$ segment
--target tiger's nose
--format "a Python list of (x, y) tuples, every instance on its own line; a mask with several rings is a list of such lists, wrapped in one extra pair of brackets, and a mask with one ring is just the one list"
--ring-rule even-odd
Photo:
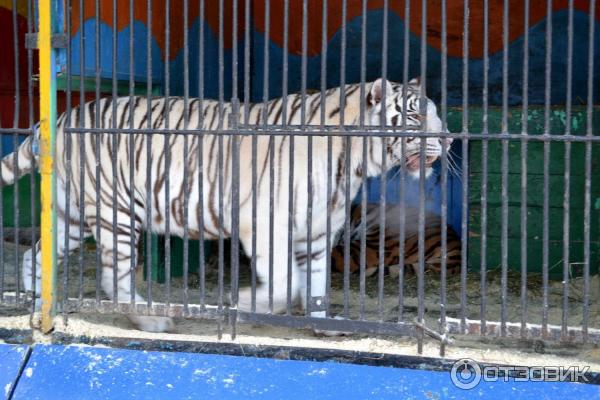
[[(441, 144), (443, 140), (445, 140), (448, 147), (452, 144), (454, 139), (450, 137), (445, 137), (447, 138), (440, 138), (440, 142)], [(445, 133), (448, 134), (450, 133), (447, 129)]]
[(437, 159), (439, 157), (435, 156), (426, 156), (425, 163), (427, 167), (431, 166)]

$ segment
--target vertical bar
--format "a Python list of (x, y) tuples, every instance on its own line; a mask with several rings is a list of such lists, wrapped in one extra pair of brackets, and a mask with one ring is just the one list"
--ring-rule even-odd
[(521, 299), (520, 303), (521, 307), (521, 328), (520, 333), (522, 338), (526, 338), (527, 334), (526, 330), (528, 315), (527, 292), (527, 198), (528, 168), (527, 164), (528, 154), (528, 142), (526, 138), (528, 134), (528, 111), (529, 57), (529, 21), (530, 7), (529, 0), (524, 0), (524, 31), (523, 54), (523, 88), (522, 97), (523, 101), (522, 118), (522, 131), (523, 139), (521, 142), (521, 205), (520, 210), (521, 232)]
[[(164, 186), (165, 206), (164, 215), (165, 223), (164, 242), (165, 280), (166, 291), (164, 300), (167, 308), (169, 308), (171, 299), (171, 242), (170, 221), (171, 217), (170, 210), (170, 174), (166, 172), (170, 171), (171, 163), (171, 134), (167, 132), (164, 135), (165, 169), (165, 181)], [(170, 99), (170, 0), (165, 0), (165, 58), (164, 69), (165, 73), (164, 90), (165, 105), (164, 112), (164, 128), (168, 131), (170, 128), (170, 111), (172, 106), (178, 99)]]
[[(425, 289), (424, 285), (425, 263), (425, 174), (426, 144), (427, 138), (422, 137), (420, 141), (419, 172), (419, 189), (418, 244), (418, 257), (419, 269), (417, 286), (418, 290), (418, 321), (424, 325), (425, 301)], [(421, 77), (420, 103), (421, 129), (427, 133), (427, 108), (426, 89), (427, 67), (427, 0), (422, 0), (421, 39), (421, 47), (420, 64)], [(423, 345), (424, 331), (420, 328), (417, 332), (417, 350), (420, 355), (423, 351)]]
[[(402, 129), (406, 129), (407, 123), (407, 92), (409, 68), (410, 34), (410, 0), (405, 0), (404, 18), (405, 24), (403, 47), (403, 74), (402, 97), (403, 104), (402, 109)], [(399, 204), (400, 211), (399, 220), (399, 254), (403, 255), (405, 252), (405, 232), (405, 217), (406, 205), (405, 201), (406, 175), (406, 170), (405, 166), (406, 160), (406, 138), (401, 138), (401, 149), (399, 195), (400, 199)], [(399, 257), (398, 295), (398, 321), (402, 322), (404, 314), (404, 279), (405, 257)]]
[[(112, 59), (112, 94), (111, 101), (112, 115), (111, 119), (112, 123), (112, 128), (123, 128), (123, 126), (118, 126), (116, 122), (117, 120), (117, 54), (117, 36), (118, 32), (117, 25), (117, 15), (118, 11), (117, 0), (112, 0), (113, 11), (112, 47), (113, 52)], [(112, 218), (113, 232), (116, 232), (117, 218), (117, 155), (118, 151), (116, 134), (111, 134), (110, 138), (112, 146), (111, 162), (112, 166)], [(113, 275), (114, 293), (118, 294), (117, 290), (118, 274), (116, 273), (118, 260), (117, 253), (118, 237), (115, 233), (113, 236), (113, 259), (112, 261), (115, 268)], [(135, 237), (135, 232), (133, 229), (130, 234), (130, 240)], [(131, 278), (130, 290), (132, 285), (135, 292), (134, 280)], [(114, 303), (117, 304), (118, 298), (116, 294), (113, 299)], [(131, 115), (132, 111), (130, 107), (129, 111)], [(108, 98), (104, 100), (108, 103)], [(130, 266), (130, 275), (131, 273), (131, 264)]]
[[(31, 226), (31, 234), (32, 256), (35, 256), (36, 242), (37, 240), (35, 232), (37, 211), (36, 213), (36, 201), (37, 197), (36, 188), (36, 174), (30, 172), (30, 204)], [(28, 47), (27, 54), (27, 66), (28, 96), (27, 103), (29, 118), (29, 128), (34, 126), (33, 81), (33, 50)], [(32, 0), (28, 0), (27, 5), (27, 33), (34, 33), (34, 17), (33, 4)], [(31, 286), (35, 294), (37, 290), (36, 285), (37, 263), (32, 257), (32, 269), (33, 273), (31, 279)], [(63, 265), (68, 269), (68, 255), (65, 254)], [(30, 133), (33, 138), (36, 133), (33, 128)], [(66, 195), (67, 203), (69, 200), (69, 191), (66, 191)], [(33, 140), (30, 149), (33, 154)], [(35, 313), (35, 306), (30, 310)], [(67, 157), (70, 157), (70, 153), (67, 150)], [(67, 103), (70, 103), (70, 98), (67, 98)], [(65, 12), (70, 14), (70, 10)], [(69, 84), (66, 89), (70, 89)], [(68, 229), (66, 235), (68, 237)], [(3, 262), (1, 258), (0, 262)]]
[[(135, 197), (131, 196), (129, 204), (130, 224), (130, 228), (131, 232), (136, 232), (136, 235), (131, 235), (130, 242), (130, 278), (131, 282), (130, 291), (131, 295), (129, 304), (134, 305), (136, 300), (135, 296), (136, 290), (135, 286), (136, 282), (137, 250), (137, 243), (142, 240), (141, 227), (138, 235), (135, 229), (136, 225), (135, 212)], [(129, 0), (129, 26), (130, 30), (129, 39), (129, 108), (129, 128), (134, 130), (134, 121), (135, 113), (133, 112), (134, 104), (134, 94), (135, 88), (134, 75), (135, 71), (134, 66), (134, 0)], [(137, 172), (133, 166), (135, 165), (135, 135), (130, 132), (128, 136), (129, 138), (129, 187), (133, 188), (135, 184), (135, 173)]]
[[(291, 315), (292, 309), (292, 262), (295, 255), (293, 240), (294, 202), (294, 157), (295, 153), (294, 144), (294, 135), (289, 135), (289, 169), (288, 192), (288, 236), (287, 249), (288, 253), (287, 266), (287, 276), (286, 315)], [(288, 74), (289, 64), (288, 66), (289, 44), (289, 0), (285, 0), (284, 5), (284, 17), (283, 26), (284, 34), (283, 41), (282, 96), (282, 126), (287, 126)], [(274, 121), (275, 125), (278, 122)]]
[[(544, 141), (543, 150), (543, 235), (542, 264), (543, 295), (542, 326), (542, 337), (548, 336), (548, 308), (549, 284), (548, 280), (549, 268), (548, 262), (549, 258), (549, 175), (550, 153), (550, 141)], [(551, 81), (551, 70), (552, 62), (551, 58), (552, 50), (552, 0), (547, 0), (546, 37), (545, 76), (544, 126), (544, 135), (549, 136), (550, 124)]]
[[(313, 145), (313, 136), (307, 136), (307, 191), (308, 195), (307, 204), (307, 245), (306, 252), (307, 256), (306, 273), (307, 277), (306, 296), (307, 301), (306, 314), (310, 315), (312, 308), (312, 220), (313, 216), (312, 212), (313, 202)], [(301, 68), (301, 94), (302, 98), (301, 105), (301, 126), (303, 130), (306, 128), (306, 96), (307, 74), (307, 41), (308, 19), (308, 4), (307, 0), (303, 0), (302, 5), (302, 45)]]
[[(440, 222), (441, 226), (441, 267), (440, 308), (440, 335), (446, 335), (446, 309), (447, 295), (446, 291), (447, 279), (447, 186), (448, 164), (448, 150), (447, 141), (443, 139), (442, 144), (441, 171), (441, 210)], [(441, 73), (441, 108), (442, 132), (447, 132), (447, 7), (446, 0), (442, 0), (442, 27), (441, 31), (442, 51), (442, 57), (441, 62), (442, 66)], [(440, 357), (445, 357), (445, 344), (442, 340), (440, 344)], [(488, 19), (484, 15), (484, 25)]]
[[(571, 158), (571, 142), (567, 141), (564, 144), (565, 148), (564, 171), (564, 185), (563, 212), (563, 293), (561, 339), (567, 339), (568, 314), (569, 300), (569, 268), (570, 222), (570, 180)], [(568, 34), (566, 92), (566, 118), (565, 135), (571, 135), (572, 87), (573, 55), (573, 0), (569, 0), (568, 7), (568, 25), (567, 30)]]
[[(62, 301), (63, 317), (66, 321), (68, 315), (66, 305), (69, 295), (68, 287), (69, 283), (70, 255), (68, 250), (70, 239), (70, 224), (67, 217), (65, 218), (64, 225), (64, 246), (65, 250), (63, 256), (63, 294)], [(65, 196), (65, 215), (70, 216), (70, 203), (72, 172), (72, 135), (64, 133), (66, 142), (66, 163)], [(68, 39), (66, 50), (67, 57), (66, 70), (66, 108), (67, 112), (65, 126), (71, 127), (72, 123), (71, 118), (71, 105), (72, 101), (71, 86), (71, 81), (72, 75), (71, 66), (72, 58), (71, 41)], [(71, 1), (69, 0), (66, 6), (66, 33), (71, 34)], [(32, 203), (32, 245), (35, 245), (33, 230), (35, 226), (35, 222), (33, 219), (35, 207)], [(29, 19), (33, 19), (32, 0), (29, 0)], [(33, 180), (32, 185), (32, 202), (35, 202), (35, 183)], [(32, 285), (35, 293), (35, 274), (32, 278)], [(30, 114), (33, 113), (33, 108), (30, 104)], [(33, 114), (29, 117), (33, 120)], [(33, 28), (28, 30), (33, 32)], [(30, 174), (34, 178), (35, 174)]]
[[(483, 337), (487, 330), (487, 319), (486, 315), (487, 311), (487, 209), (488, 175), (488, 149), (489, 141), (483, 139), (482, 144), (482, 172), (481, 195), (480, 201), (481, 207), (481, 251), (480, 279), (481, 293), (480, 316), (481, 325), (480, 329), (480, 333)], [(489, 126), (488, 122), (489, 104), (488, 99), (489, 91), (489, 0), (484, 0), (484, 24), (483, 83), (483, 134), (489, 134)]]
[[(236, 134), (230, 137), (231, 143), (232, 170), (231, 205), (232, 218), (231, 229), (231, 287), (230, 304), (237, 307), (238, 297), (239, 263), (239, 219), (240, 163), (239, 145), (241, 140), (240, 136)], [(231, 121), (235, 130), (238, 126), (239, 116), (238, 83), (238, 47), (237, 40), (238, 18), (238, 0), (233, 0), (232, 21), (232, 116)], [(236, 338), (236, 313), (230, 315), (231, 334), (232, 340)]]
[[(274, 289), (273, 284), (274, 262), (274, 247), (275, 243), (274, 232), (274, 224), (275, 200), (274, 196), (275, 186), (275, 136), (269, 134), (268, 139), (269, 179), (269, 235), (268, 270), (269, 276), (268, 297), (269, 311), (273, 313), (273, 295)], [(269, 79), (270, 81), (269, 70), (269, 66), (270, 60), (269, 56), (270, 36), (270, 0), (265, 0), (265, 16), (264, 27), (265, 35), (263, 51), (263, 84), (262, 125), (266, 129), (268, 122)]]
[[(244, 25), (245, 29), (244, 36), (244, 124), (246, 127), (249, 123), (250, 99), (251, 94), (250, 79), (250, 64), (251, 60), (250, 47), (250, 42), (252, 31), (250, 15), (251, 15), (251, 8), (252, 0), (244, 0)], [(205, 1), (201, 0), (201, 4)]]
[[(257, 283), (256, 268), (256, 258), (257, 239), (256, 235), (257, 215), (257, 144), (257, 135), (253, 135), (251, 139), (251, 151), (252, 207), (252, 219), (251, 268), (251, 312), (256, 312), (256, 287)], [(250, 8), (251, 0), (246, 0), (245, 23), (246, 27), (245, 38), (245, 65), (244, 69), (245, 81), (245, 93), (244, 97), (245, 107), (244, 125), (249, 125), (250, 106), (249, 102), (251, 97), (250, 88), (250, 68), (251, 56), (250, 51), (251, 21), (250, 16), (251, 10)]]
[[(366, 266), (366, 231), (367, 186), (367, 167), (368, 151), (369, 139), (372, 143), (372, 138), (363, 135), (362, 142), (362, 170), (361, 197), (360, 243), (360, 259), (359, 282), (360, 309), (359, 314), (361, 320), (365, 320), (366, 280), (365, 272)], [(364, 128), (365, 123), (366, 103), (365, 83), (366, 77), (366, 65), (367, 13), (367, 0), (363, 0), (361, 11), (361, 42), (360, 65), (360, 108), (359, 123), (361, 128)]]
[[(190, 192), (189, 183), (189, 150), (188, 135), (183, 135), (183, 186), (184, 196), (182, 205), (183, 209), (183, 226), (184, 230), (183, 235), (183, 298), (184, 315), (188, 314), (189, 292), (189, 198)], [(189, 4), (189, 0), (184, 0), (183, 5), (183, 60), (184, 74), (183, 78), (184, 104), (184, 130), (189, 130), (189, 124), (190, 107), (189, 96)]]
[[(508, 170), (509, 166), (508, 161), (508, 140), (502, 140), (501, 182), (501, 285), (501, 336), (506, 336), (507, 308), (508, 251)], [(508, 134), (508, 63), (509, 51), (508, 47), (509, 35), (509, 4), (508, 0), (504, 0), (503, 15), (503, 55), (502, 78), (502, 122), (501, 124), (502, 134)]]
[[(218, 158), (217, 162), (218, 172), (217, 180), (218, 192), (218, 241), (218, 335), (219, 341), (222, 337), (223, 311), (224, 281), (224, 211), (223, 207), (224, 199), (224, 175), (223, 171), (224, 167), (223, 153), (224, 149), (224, 139), (223, 135), (218, 135), (217, 139), (218, 145)], [(218, 6), (219, 10), (218, 49), (218, 128), (220, 131), (223, 127), (224, 109), (224, 7), (223, 0), (219, 0)]]
[[(331, 248), (332, 244), (331, 237), (332, 186), (332, 149), (333, 139), (331, 135), (327, 135), (327, 195), (326, 236), (326, 303), (327, 307), (326, 312), (326, 316), (330, 316), (331, 282)], [(327, 67), (327, 59), (328, 39), (327, 32), (328, 4), (327, 0), (323, 0), (322, 9), (321, 44), (321, 64), (320, 101), (321, 99), (320, 110), (321, 112), (320, 119), (321, 128), (325, 126), (326, 110), (326, 101)]]
[(461, 224), (461, 273), (460, 306), (460, 324), (461, 332), (465, 332), (467, 313), (466, 307), (467, 299), (466, 291), (467, 277), (468, 226), (467, 224), (468, 204), (468, 133), (469, 129), (468, 124), (469, 119), (468, 106), (468, 91), (469, 85), (468, 81), (469, 71), (469, 0), (464, 0), (463, 11), (464, 24), (463, 27), (463, 76), (462, 95), (463, 99), (462, 106), (462, 197)]
[[(12, 5), (13, 39), (14, 65), (14, 82), (15, 86), (14, 101), (13, 128), (19, 128), (20, 110), (20, 105), (21, 101), (20, 96), (20, 57), (19, 34), (17, 14), (17, 1), (13, 0)], [(20, 203), (18, 190), (13, 190), (13, 207), (14, 237), (15, 243), (19, 243)], [(21, 286), (21, 279), (19, 246), (15, 246), (14, 250), (15, 266), (15, 290), (17, 302), (20, 298)], [(16, 153), (19, 145), (19, 134), (15, 132), (13, 135), (13, 148)], [(13, 157), (13, 170), (18, 172), (18, 157)]]
[[(152, 278), (153, 274), (152, 255), (152, 187), (152, 167), (151, 163), (152, 157), (152, 144), (153, 134), (145, 135), (146, 149), (146, 241), (145, 243), (146, 257), (147, 304), (148, 308), (152, 305)], [(146, 41), (147, 63), (146, 76), (147, 82), (146, 90), (147, 102), (147, 111), (146, 120), (148, 129), (152, 128), (153, 111), (151, 94), (152, 88), (152, 13), (152, 0), (148, 0), (147, 5), (147, 34)]]
[[(387, 137), (381, 137), (381, 157), (382, 161), (381, 166), (382, 170), (380, 188), (380, 194), (379, 205), (380, 209), (379, 218), (378, 259), (379, 263), (378, 268), (378, 313), (379, 321), (383, 323), (384, 317), (384, 309), (383, 305), (384, 299), (384, 271), (385, 249), (386, 211), (387, 167)], [(389, 95), (386, 90), (387, 88), (388, 32), (389, 0), (384, 0), (383, 18), (382, 57), (382, 64), (381, 68), (383, 84), (382, 85), (382, 109), (380, 125), (383, 129), (387, 124), (387, 117), (386, 113), (387, 107), (387, 96)]]
[[(345, 318), (349, 318), (349, 301), (350, 279), (349, 275), (350, 249), (350, 209), (351, 205), (350, 190), (350, 180), (351, 140), (350, 136), (344, 137), (344, 152), (345, 156), (344, 165), (345, 178), (344, 193), (345, 216), (344, 235), (344, 280), (343, 284), (344, 292), (344, 308), (343, 313)], [(347, 28), (346, 18), (347, 20), (347, 0), (343, 0), (342, 5), (342, 14), (341, 12), (342, 24), (341, 33), (342, 37), (340, 67), (340, 123), (339, 121), (340, 130), (344, 129), (345, 107), (345, 77)]]
[(204, 136), (203, 132), (204, 122), (204, 50), (205, 3), (204, 0), (200, 0), (199, 21), (199, 35), (198, 39), (199, 45), (199, 58), (198, 63), (199, 67), (198, 78), (198, 128), (201, 129), (198, 138), (198, 184), (199, 188), (198, 199), (199, 219), (199, 251), (200, 299), (199, 299), (202, 312), (205, 308), (206, 294), (205, 281), (206, 277), (205, 268), (205, 254), (204, 231), (204, 177), (203, 173), (204, 167), (203, 151), (204, 145)]
[[(583, 320), (582, 325), (583, 341), (586, 342), (590, 339), (588, 330), (589, 322), (590, 280), (590, 225), (591, 203), (591, 183), (592, 171), (591, 169), (592, 143), (588, 141), (585, 148), (585, 174), (584, 207), (583, 235), (584, 259), (584, 285), (583, 308)], [(588, 39), (588, 58), (587, 101), (586, 136), (590, 138), (593, 134), (593, 86), (594, 56), (595, 12), (596, 0), (590, 0)]]
[(55, 215), (53, 205), (55, 189), (53, 157), (53, 151), (55, 143), (56, 108), (55, 55), (51, 45), (51, 37), (54, 30), (51, 0), (39, 0), (39, 13), (40, 27), (38, 37), (40, 72), (40, 162), (41, 184), (41, 231), (42, 297), (41, 326), (43, 332), (47, 333), (52, 329), (56, 298), (56, 262), (54, 226)]
[[(85, 134), (80, 132), (76, 134), (77, 141), (79, 145), (79, 201), (79, 250), (84, 248), (84, 226), (85, 215), (83, 206), (85, 199), (85, 162), (84, 155), (86, 151), (84, 138)], [(79, 83), (79, 107), (80, 111), (79, 128), (84, 128), (86, 119), (85, 94), (85, 49), (84, 34), (81, 33), (79, 40), (80, 49), (79, 68), (80, 72)], [(81, 303), (83, 300), (84, 272), (84, 251), (79, 251), (78, 292), (78, 298)], [(80, 9), (79, 22), (80, 27), (82, 33), (84, 32), (84, 23), (85, 3), (83, 0), (79, 0), (79, 11)]]
[[(90, 136), (93, 136), (95, 143), (95, 195), (96, 217), (96, 235), (95, 233), (96, 247), (95, 251), (96, 259), (96, 276), (100, 277), (102, 273), (102, 255), (100, 243), (101, 231), (100, 217), (101, 213), (100, 190), (101, 177), (100, 158), (101, 154), (100, 145), (101, 134), (95, 133)], [(100, 108), (100, 77), (101, 73), (100, 58), (100, 11), (99, 0), (95, 0), (94, 18), (95, 24), (94, 38), (95, 86), (94, 90), (95, 94), (94, 111), (90, 106), (90, 116), (94, 116), (94, 128), (100, 128), (104, 122), (100, 120), (101, 115)], [(116, 273), (113, 273), (113, 292), (115, 306), (118, 298), (117, 278)], [(96, 279), (96, 304), (99, 306), (101, 300), (100, 279)]]

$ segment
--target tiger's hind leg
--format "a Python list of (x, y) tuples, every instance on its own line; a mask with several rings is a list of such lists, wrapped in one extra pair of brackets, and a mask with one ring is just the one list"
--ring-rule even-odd
[[(133, 294), (135, 302), (145, 302), (144, 298), (134, 288), (132, 293), (132, 279), (134, 275), (135, 267), (131, 269), (131, 259), (137, 252), (137, 243), (140, 236), (140, 227), (138, 223), (132, 233), (129, 215), (124, 211), (118, 211), (116, 223), (113, 228), (112, 207), (105, 219), (101, 213), (101, 229), (99, 238), (95, 237), (96, 241), (101, 250), (102, 271), (101, 286), (110, 299), (116, 298), (120, 302), (130, 302)], [(173, 330), (174, 326), (172, 319), (167, 317), (132, 315), (127, 315), (132, 323), (142, 330), (150, 332), (161, 332)], [(96, 236), (96, 213), (94, 209), (92, 217), (88, 217), (88, 224), (92, 233)], [(132, 234), (134, 238), (134, 247), (130, 246)], [(113, 244), (116, 239), (116, 248)], [(115, 283), (115, 273), (116, 275), (116, 286)]]
[[(275, 243), (273, 245), (273, 262), (272, 275), (270, 271), (270, 263), (268, 223), (258, 225), (256, 238), (257, 242), (256, 253), (256, 265), (257, 283), (255, 297), (256, 313), (266, 313), (270, 311), (271, 294), (272, 296), (273, 313), (282, 313), (287, 309), (288, 289), (288, 251), (287, 240), (282, 241), (281, 238), (287, 238), (287, 226), (276, 226), (274, 234)], [(238, 303), (238, 308), (242, 311), (252, 311), (252, 291), (251, 287), (240, 288)], [(240, 237), (241, 242), (247, 254), (251, 256), (252, 234), (246, 234), (242, 231)], [(297, 280), (293, 279), (290, 290), (291, 299), (293, 303), (298, 294)], [(291, 257), (291, 271), (292, 277), (297, 277), (299, 273), (295, 257)], [(272, 278), (272, 286), (270, 283)]]
[[(39, 310), (40, 306), (39, 298), (41, 294), (41, 257), (40, 244), (41, 240), (38, 240), (35, 245), (24, 253), (22, 263), (22, 276), (24, 289), (28, 292), (35, 292), (36, 302), (35, 308)], [(77, 249), (80, 244), (80, 228), (78, 220), (70, 219), (67, 224), (63, 214), (58, 213), (57, 217), (56, 234), (57, 262), (61, 262), (65, 255)], [(83, 238), (91, 236), (91, 232), (84, 228)], [(68, 240), (65, 238), (68, 229)]]
[[(299, 295), (302, 300), (302, 305), (305, 311), (311, 310), (310, 316), (315, 317), (325, 317), (328, 304), (326, 296), (327, 286), (327, 256), (326, 235), (316, 235), (320, 238), (311, 240), (310, 255), (308, 252), (308, 244), (307, 240), (296, 241), (295, 246), (295, 252), (299, 273), (293, 277)], [(308, 288), (308, 275), (310, 272), (310, 294)]]

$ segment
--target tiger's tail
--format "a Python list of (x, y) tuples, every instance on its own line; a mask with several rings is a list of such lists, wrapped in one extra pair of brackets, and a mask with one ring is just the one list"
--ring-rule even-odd
[(36, 155), (38, 151), (38, 140), (39, 126), (34, 127), (34, 134), (27, 137), (18, 147), (15, 151), (3, 157), (0, 163), (0, 178), (2, 186), (11, 185), (15, 183), (19, 178), (32, 172), (37, 165), (37, 159)]

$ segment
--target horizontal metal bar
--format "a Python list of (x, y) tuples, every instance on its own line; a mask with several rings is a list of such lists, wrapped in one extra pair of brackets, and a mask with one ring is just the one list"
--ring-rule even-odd
[[(68, 39), (66, 34), (53, 34), (51, 37), (51, 48), (66, 48), (67, 46)], [(25, 49), (38, 49), (38, 33), (27, 33), (25, 36)]]
[(2, 127), (1, 129), (0, 127), (0, 135), (5, 134), (12, 134), (25, 135), (29, 135), (31, 134), (33, 130), (29, 128), (6, 128)]
[(395, 323), (372, 321), (326, 318), (320, 318), (304, 316), (296, 316), (265, 314), (261, 314), (237, 311), (238, 322), (257, 324), (263, 324), (273, 326), (279, 326), (300, 329), (311, 329), (329, 331), (356, 333), (381, 334), (392, 335), (409, 336), (413, 337), (415, 334), (415, 326), (411, 323), (401, 322)]
[(30, 306), (33, 300), (32, 293), (23, 292), (19, 292), (18, 297), (16, 292), (4, 292), (0, 297), (0, 305), (17, 305)]
[[(547, 333), (544, 333), (541, 324), (533, 324), (527, 323), (524, 328), (521, 323), (507, 322), (505, 325), (505, 337), (523, 338), (523, 329), (527, 338), (538, 338), (553, 341), (561, 341), (562, 326), (558, 325), (547, 325)], [(495, 336), (500, 337), (502, 323), (486, 320), (484, 332), (481, 329), (481, 321), (467, 319), (464, 334), (471, 335)], [(568, 342), (583, 342), (583, 329), (580, 327), (574, 327), (568, 326), (567, 333), (562, 340)], [(447, 318), (446, 322), (449, 334), (463, 334), (461, 326), (461, 320), (456, 318)], [(588, 341), (592, 343), (600, 343), (600, 329), (588, 329)]]
[[(250, 313), (224, 307), (221, 316), (231, 316), (235, 313), (238, 322), (295, 328), (356, 333), (379, 334), (414, 337), (416, 330), (423, 328), (411, 323), (405, 322), (393, 323), (387, 322), (295, 316)], [(164, 303), (153, 302), (150, 307), (145, 301), (133, 304), (129, 302), (115, 303), (110, 300), (103, 300), (98, 304), (95, 299), (82, 299), (70, 298), (60, 307), (67, 307), (58, 312), (101, 313), (115, 313), (172, 317), (179, 318), (218, 319), (219, 315), (217, 306), (203, 306), (188, 303), (186, 312), (183, 304), (170, 304), (168, 308)], [(545, 335), (541, 325), (527, 323), (524, 330), (526, 338), (561, 341), (562, 326), (549, 324)], [(483, 333), (480, 320), (467, 319), (464, 333), (468, 335), (500, 336), (501, 322), (487, 321)], [(447, 335), (463, 334), (461, 327), (461, 320), (456, 318), (446, 318), (447, 334), (442, 336), (437, 335), (437, 332), (424, 329), (425, 333), (436, 339), (452, 343)], [(32, 300), (31, 293), (20, 292), (18, 298), (14, 292), (5, 292), (0, 299), (0, 305), (31, 305)], [(583, 342), (583, 328), (569, 326), (563, 342)], [(522, 338), (522, 326), (520, 322), (506, 322), (506, 337)], [(600, 329), (588, 328), (588, 342), (600, 344)]]
[(217, 306), (202, 306), (195, 304), (187, 304), (187, 312), (184, 304), (172, 303), (168, 305), (164, 303), (154, 302), (149, 306), (146, 301), (132, 304), (131, 302), (120, 302), (116, 303), (112, 300), (103, 300), (98, 302), (94, 299), (85, 299), (69, 298), (65, 303), (66, 309), (59, 309), (59, 312), (99, 313), (103, 314), (110, 313), (115, 313), (158, 316), (181, 318), (199, 318), (214, 319), (218, 318), (217, 310)]
[(273, 136), (320, 136), (324, 137), (332, 135), (344, 137), (348, 136), (355, 137), (372, 136), (381, 137), (400, 137), (423, 138), (431, 137), (450, 138), (458, 140), (467, 140), (498, 141), (502, 140), (523, 141), (548, 142), (600, 142), (600, 136), (581, 136), (560, 134), (536, 135), (489, 133), (484, 134), (427, 132), (415, 131), (388, 131), (381, 128), (371, 129), (352, 127), (346, 127), (343, 131), (336, 127), (329, 129), (317, 126), (304, 127), (294, 131), (294, 127), (289, 126), (281, 130), (271, 128), (257, 127), (250, 130), (243, 129), (233, 130), (221, 129), (208, 131), (204, 130), (150, 129), (120, 129), (98, 128), (64, 128), (64, 132), (83, 134), (89, 133), (116, 134), (147, 134), (151, 135), (158, 134), (201, 135), (218, 134), (222, 135)]

